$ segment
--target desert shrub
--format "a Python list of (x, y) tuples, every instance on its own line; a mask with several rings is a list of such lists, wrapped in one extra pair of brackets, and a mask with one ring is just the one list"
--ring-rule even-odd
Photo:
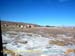
[(51, 40), (50, 39), (49, 44), (55, 44), (60, 46), (64, 46), (66, 44), (62, 41), (56, 40)]
[(74, 52), (75, 54), (75, 50), (74, 48)]
[(75, 54), (75, 49), (67, 49), (65, 53), (66, 54), (70, 54), (68, 53), (74, 52)]

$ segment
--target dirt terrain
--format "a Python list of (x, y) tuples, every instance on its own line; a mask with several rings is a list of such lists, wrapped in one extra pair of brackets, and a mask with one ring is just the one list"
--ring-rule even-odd
[(19, 28), (13, 27), (7, 27), (9, 26), (5, 27), (6, 26), (2, 27), (1, 26), (2, 32), (2, 37), (3, 49), (8, 51), (4, 51), (4, 55), (11, 56), (59, 56), (57, 55), (62, 56), (75, 56), (75, 28), (71, 27), (39, 27), (27, 28), (23, 28), (17, 27)]

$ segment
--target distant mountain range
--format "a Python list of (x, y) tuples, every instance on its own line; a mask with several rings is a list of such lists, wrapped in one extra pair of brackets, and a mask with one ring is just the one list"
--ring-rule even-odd
[(42, 26), (37, 24), (29, 23), (19, 22), (7, 21), (1, 20), (1, 25), (5, 25), (3, 24), (10, 25), (33, 25), (35, 27), (54, 27), (59, 28), (57, 27), (62, 28), (75, 28), (75, 26), (49, 26), (51, 25)]
[(32, 25), (36, 27), (42, 27), (40, 25), (36, 24), (28, 23), (18, 22), (6, 21), (2, 21), (1, 19), (1, 25), (5, 25), (3, 24), (10, 25)]

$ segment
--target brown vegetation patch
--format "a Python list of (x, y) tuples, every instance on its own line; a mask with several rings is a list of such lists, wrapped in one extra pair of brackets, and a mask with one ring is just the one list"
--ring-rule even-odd
[(60, 46), (64, 46), (66, 44), (62, 41), (56, 40), (51, 40), (50, 39), (49, 44), (55, 44)]

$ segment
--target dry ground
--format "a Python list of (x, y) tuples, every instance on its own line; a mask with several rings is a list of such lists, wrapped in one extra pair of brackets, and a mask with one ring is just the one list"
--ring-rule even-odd
[[(56, 39), (59, 38), (59, 39), (63, 39), (64, 40), (64, 43), (62, 42), (62, 44), (61, 45), (64, 45), (64, 43), (66, 44), (72, 44), (75, 43), (75, 28), (47, 28), (47, 27), (35, 27), (35, 28), (11, 28), (11, 27), (9, 28), (8, 27), (2, 27), (1, 29), (2, 29), (2, 32), (4, 32), (4, 31), (20, 31), (21, 32), (35, 33), (35, 34), (39, 34), (45, 37), (48, 37), (49, 38), (50, 37), (56, 38)], [(57, 35), (66, 35), (66, 38), (63, 38), (63, 36), (57, 36)], [(68, 38), (68, 37), (71, 37), (71, 38)], [(60, 43), (57, 43), (60, 44)], [(58, 41), (59, 42), (59, 41)]]

